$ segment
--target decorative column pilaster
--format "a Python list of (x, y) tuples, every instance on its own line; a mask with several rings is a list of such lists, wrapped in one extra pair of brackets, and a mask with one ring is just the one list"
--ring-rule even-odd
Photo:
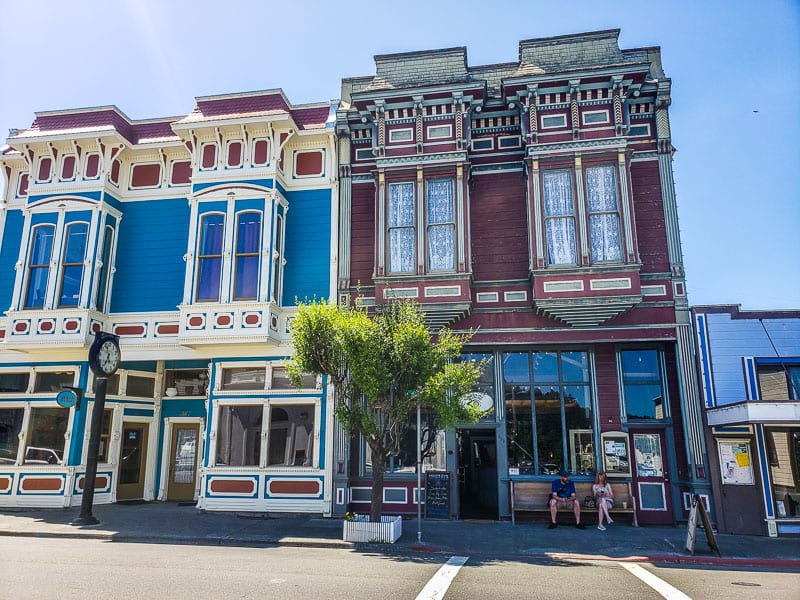
[(338, 287), (339, 291), (349, 290), (350, 284), (351, 231), (352, 197), (352, 183), (350, 159), (351, 148), (350, 137), (351, 132), (347, 131), (339, 135), (339, 229), (338, 252), (339, 256), (338, 273)]

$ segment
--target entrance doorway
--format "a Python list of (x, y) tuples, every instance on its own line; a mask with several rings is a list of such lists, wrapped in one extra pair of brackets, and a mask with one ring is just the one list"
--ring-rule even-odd
[(146, 468), (148, 434), (149, 426), (145, 423), (137, 423), (123, 422), (122, 439), (119, 461), (119, 472), (117, 488), (117, 500), (137, 500), (144, 498), (144, 484)]
[(457, 471), (458, 475), (460, 519), (498, 519), (498, 511), (496, 439), (495, 430), (477, 429), (457, 429), (456, 436), (458, 452)]
[(196, 484), (198, 439), (199, 435), (199, 425), (190, 423), (174, 423), (171, 428), (171, 446), (169, 470), (169, 477), (167, 485), (167, 501), (193, 501)]
[(674, 520), (669, 480), (669, 474), (667, 470), (664, 431), (635, 431), (631, 430), (633, 449), (632, 453), (634, 461), (632, 472), (637, 498), (638, 520), (640, 524), (672, 524)]

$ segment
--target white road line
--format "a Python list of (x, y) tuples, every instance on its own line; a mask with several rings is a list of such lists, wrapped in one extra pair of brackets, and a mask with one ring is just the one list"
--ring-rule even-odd
[(441, 600), (444, 596), (453, 580), (462, 566), (466, 563), (469, 557), (461, 556), (452, 556), (437, 572), (429, 581), (416, 598), (418, 600)]
[(656, 576), (637, 564), (633, 563), (621, 563), (617, 563), (652, 588), (658, 592), (661, 596), (669, 600), (691, 600), (691, 598), (682, 592)]

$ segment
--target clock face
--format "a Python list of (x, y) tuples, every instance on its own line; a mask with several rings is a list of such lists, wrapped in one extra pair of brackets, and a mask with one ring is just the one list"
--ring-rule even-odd
[(101, 346), (97, 355), (97, 364), (101, 371), (108, 375), (112, 374), (119, 367), (120, 355), (119, 348), (113, 340), (106, 340)]

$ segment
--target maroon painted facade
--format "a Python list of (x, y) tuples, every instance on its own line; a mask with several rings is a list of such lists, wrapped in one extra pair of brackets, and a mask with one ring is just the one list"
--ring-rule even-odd
[[(343, 80), (343, 108), (337, 112), (340, 174), (340, 301), (376, 307), (400, 297), (419, 301), (431, 327), (474, 333), (464, 352), (492, 359), (480, 390), (493, 410), (482, 422), (448, 430), (427, 466), (451, 473), (451, 517), (509, 517), (508, 481), (517, 478), (548, 483), (559, 468), (586, 482), (608, 465), (629, 463), (628, 472), (616, 476), (631, 484), (640, 523), (672, 523), (686, 518), (681, 495), (707, 485), (681, 255), (671, 165), (672, 148), (667, 109), (671, 83), (662, 70), (659, 48), (619, 49), (617, 30), (520, 41), (518, 62), (472, 67), (464, 47), (375, 57), (375, 75)], [(369, 459), (361, 441), (342, 439), (338, 460), (337, 511), (364, 508), (369, 500)], [(386, 478), (385, 511), (416, 513), (416, 480), (402, 444)], [(626, 456), (614, 455), (605, 434), (613, 432), (627, 438)]]

